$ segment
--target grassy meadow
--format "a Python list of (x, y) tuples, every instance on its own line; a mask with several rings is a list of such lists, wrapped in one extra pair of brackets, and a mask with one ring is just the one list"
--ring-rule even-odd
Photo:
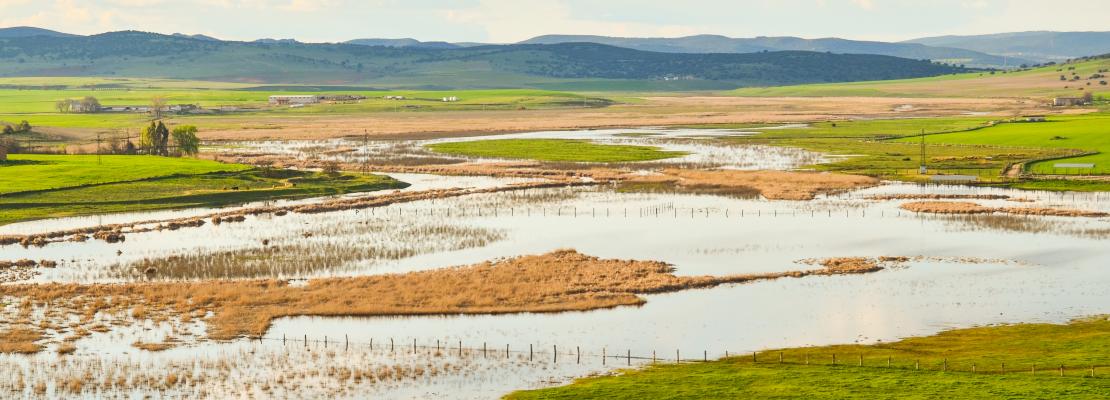
[[(1057, 163), (1094, 163), (1095, 167), (1091, 172), (1099, 174), (1110, 174), (1110, 114), (1101, 114), (1074, 116), (1057, 116), (1049, 117), (1047, 122), (1029, 123), (1006, 123), (979, 130), (927, 136), (927, 141), (931, 143), (981, 145), (1011, 147), (1026, 147), (1072, 149), (1099, 153), (1092, 155), (1035, 163), (1027, 167), (1031, 172), (1041, 174), (1051, 174), (1060, 171), (1052, 167)], [(913, 142), (913, 138), (898, 141)]]
[[(1106, 378), (1110, 361), (1110, 321), (1104, 316), (1063, 324), (1025, 324), (983, 327), (948, 331), (933, 336), (912, 338), (890, 343), (796, 348), (760, 352), (756, 356), (746, 355), (702, 363), (659, 364), (613, 376), (583, 378), (567, 386), (509, 394), (508, 399), (572, 399), (595, 398), (618, 399), (658, 398), (677, 399), (756, 398), (815, 398), (819, 399), (930, 398), (992, 399), (999, 398), (1028, 399), (1053, 398), (1098, 399), (1110, 392), (1110, 379)], [(1096, 378), (1090, 377), (1091, 367), (1096, 367)]]
[(686, 153), (671, 151), (664, 151), (652, 146), (614, 145), (597, 144), (586, 140), (542, 139), (498, 139), (490, 140), (439, 143), (428, 145), (431, 150), (447, 154), (484, 158), (525, 159), (559, 162), (629, 162), (657, 160), (683, 156)]
[(205, 160), (148, 156), (104, 156), (104, 164), (96, 164), (96, 156), (50, 155), (13, 155), (9, 162), (0, 165), (0, 225), (19, 221), (68, 216), (195, 207), (211, 207), (267, 200), (304, 198), (405, 187), (405, 183), (383, 176), (365, 174), (342, 174), (334, 176), (318, 172), (286, 170), (263, 170), (237, 164), (226, 164)]

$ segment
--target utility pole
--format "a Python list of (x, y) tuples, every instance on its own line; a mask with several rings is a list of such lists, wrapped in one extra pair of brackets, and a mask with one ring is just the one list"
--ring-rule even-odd
[(926, 155), (925, 140), (925, 131), (926, 130), (922, 129), (920, 137), (920, 161), (919, 174), (924, 175), (927, 173)]
[(101, 134), (99, 131), (97, 134), (97, 149), (96, 147), (98, 165), (102, 164), (101, 159)]

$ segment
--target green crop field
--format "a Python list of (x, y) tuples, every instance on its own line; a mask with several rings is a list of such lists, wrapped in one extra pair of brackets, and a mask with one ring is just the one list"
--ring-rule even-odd
[(543, 161), (584, 162), (631, 162), (657, 160), (682, 156), (686, 153), (671, 151), (665, 151), (649, 146), (617, 145), (602, 145), (583, 140), (543, 139), (500, 139), (494, 140), (455, 142), (433, 144), (426, 146), (435, 151), (448, 154), (485, 158), (528, 159)]
[[(765, 398), (870, 399), (879, 398), (1040, 399), (1055, 398), (1104, 399), (1110, 388), (1110, 319), (1099, 317), (1063, 325), (1031, 324), (986, 327), (949, 331), (933, 336), (907, 339), (891, 343), (799, 348), (759, 352), (754, 359), (748, 355), (703, 363), (661, 364), (612, 376), (583, 378), (568, 386), (509, 394), (508, 399), (579, 399), (594, 398), (617, 399), (661, 398), (672, 399)], [(1096, 367), (1094, 378), (1090, 377), (1092, 367)]]
[(0, 225), (21, 221), (66, 216), (194, 207), (211, 207), (266, 200), (303, 198), (404, 187), (406, 184), (385, 176), (361, 174), (345, 174), (334, 176), (308, 171), (254, 169), (246, 165), (217, 163), (213, 161), (145, 156), (103, 156), (104, 164), (96, 164), (96, 156), (50, 155), (13, 155), (9, 162), (0, 164), (0, 186), (4, 192), (0, 197)]
[[(344, 115), (375, 112), (422, 111), (509, 110), (523, 109), (603, 107), (613, 103), (608, 99), (558, 91), (531, 89), (447, 90), (370, 90), (366, 87), (348, 87), (289, 85), (254, 86), (219, 82), (130, 78), (0, 78), (0, 123), (14, 124), (26, 119), (35, 127), (83, 128), (137, 128), (151, 117), (146, 113), (101, 112), (97, 113), (61, 113), (54, 107), (57, 101), (65, 99), (79, 99), (89, 96), (95, 97), (104, 106), (148, 106), (153, 98), (163, 98), (169, 105), (194, 104), (209, 109), (234, 106), (236, 110), (213, 115), (199, 114), (167, 114), (171, 118), (182, 122), (189, 120), (201, 122), (227, 116), (264, 117), (291, 117), (326, 114)], [(362, 101), (330, 104), (324, 103), (294, 108), (268, 106), (268, 96), (291, 94), (342, 94), (366, 96)], [(459, 101), (443, 102), (443, 97), (457, 97)], [(402, 100), (386, 99), (385, 96), (402, 96)]]
[[(1093, 155), (1034, 163), (1028, 167), (1031, 172), (1042, 174), (1050, 174), (1061, 171), (1052, 167), (1058, 163), (1095, 163), (1095, 169), (1081, 171), (1099, 174), (1110, 174), (1110, 114), (1095, 114), (1079, 116), (1055, 116), (1048, 118), (1048, 122), (1026, 123), (1007, 123), (979, 130), (928, 136), (926, 140), (930, 143), (985, 145), (991, 146), (1072, 149), (1099, 153)], [(912, 142), (916, 139), (899, 140)]]

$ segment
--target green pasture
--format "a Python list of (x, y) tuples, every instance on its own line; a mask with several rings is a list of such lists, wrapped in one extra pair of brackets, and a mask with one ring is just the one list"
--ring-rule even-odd
[(362, 174), (327, 175), (323, 173), (306, 171), (257, 169), (237, 164), (223, 164), (211, 161), (150, 156), (104, 156), (104, 164), (97, 164), (94, 156), (67, 155), (63, 156), (16, 155), (12, 161), (0, 164), (0, 213), (0, 225), (20, 221), (67, 216), (195, 207), (211, 207), (267, 200), (305, 198), (403, 187), (408, 185), (385, 176)]
[[(1094, 114), (1078, 116), (1050, 116), (1047, 122), (1026, 122), (1006, 123), (978, 130), (927, 136), (926, 141), (930, 143), (996, 146), (1015, 148), (1034, 148), (1071, 149), (1099, 154), (1034, 163), (1028, 167), (1031, 172), (1041, 174), (1050, 174), (1064, 171), (1053, 168), (1056, 163), (1094, 163), (1096, 168), (1087, 172), (1102, 174), (1110, 173), (1110, 114)], [(898, 140), (905, 142), (913, 142), (919, 139), (910, 138)]]
[(524, 159), (559, 162), (632, 162), (657, 160), (682, 156), (686, 153), (671, 151), (664, 151), (652, 146), (618, 145), (597, 144), (586, 140), (542, 139), (498, 139), (489, 140), (437, 143), (426, 146), (432, 150), (447, 154), (483, 158)]
[[(713, 361), (678, 364), (662, 363), (612, 376), (582, 378), (568, 386), (512, 393), (507, 399), (717, 399), (748, 398), (867, 399), (884, 398), (915, 399), (955, 398), (964, 399), (1046, 399), (1050, 398), (1099, 399), (1110, 393), (1110, 323), (1105, 316), (1063, 324), (1027, 324), (985, 327), (948, 331), (937, 335), (871, 345), (850, 345), (796, 348), (766, 351)], [(1089, 375), (1095, 366), (1095, 378)]]
[(186, 158), (175, 158), (151, 156), (105, 155), (53, 155), (11, 154), (7, 162), (0, 162), (0, 194), (40, 190), (68, 188), (78, 186), (147, 179), (175, 175), (193, 175), (231, 171), (241, 171), (251, 168), (245, 165), (220, 163), (215, 161)]

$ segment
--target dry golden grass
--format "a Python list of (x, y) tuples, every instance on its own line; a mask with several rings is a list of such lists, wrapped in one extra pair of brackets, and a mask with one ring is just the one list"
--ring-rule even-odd
[(766, 198), (778, 200), (810, 200), (819, 194), (835, 193), (878, 185), (881, 181), (871, 177), (829, 173), (778, 171), (693, 170), (689, 169), (666, 169), (659, 175), (632, 177), (627, 180), (631, 182), (672, 182), (680, 186), (698, 189), (716, 188), (721, 189), (733, 189), (743, 191), (756, 190)]
[(912, 212), (942, 214), (989, 214), (998, 213), (1020, 215), (1075, 217), (1092, 217), (1096, 218), (1110, 216), (1110, 213), (1095, 211), (1047, 208), (1005, 207), (986, 207), (976, 203), (968, 202), (924, 201), (902, 204), (901, 208)]
[(41, 332), (35, 330), (24, 328), (11, 328), (8, 330), (0, 333), (0, 353), (10, 353), (27, 354), (39, 352), (43, 347), (35, 342), (42, 340), (43, 336)]
[(168, 340), (167, 341), (155, 343), (147, 342), (136, 342), (132, 343), (132, 347), (148, 351), (155, 352), (167, 350), (177, 346), (178, 343), (176, 341)]
[(143, 310), (143, 317), (156, 318), (160, 315), (197, 315), (211, 310), (215, 315), (207, 320), (209, 338), (218, 339), (263, 335), (274, 318), (305, 315), (326, 316), (364, 316), (549, 312), (589, 310), (641, 304), (646, 301), (637, 294), (655, 293), (787, 277), (865, 273), (880, 269), (877, 264), (835, 263), (819, 269), (747, 275), (686, 277), (673, 275), (673, 266), (656, 261), (607, 260), (584, 255), (571, 250), (561, 250), (542, 255), (525, 256), (466, 266), (401, 274), (312, 280), (306, 286), (290, 286), (286, 282), (273, 280), (146, 283), (80, 285), (76, 284), (30, 284), (5, 287), (7, 296), (38, 304), (50, 303), (52, 310), (66, 317), (100, 311)]

